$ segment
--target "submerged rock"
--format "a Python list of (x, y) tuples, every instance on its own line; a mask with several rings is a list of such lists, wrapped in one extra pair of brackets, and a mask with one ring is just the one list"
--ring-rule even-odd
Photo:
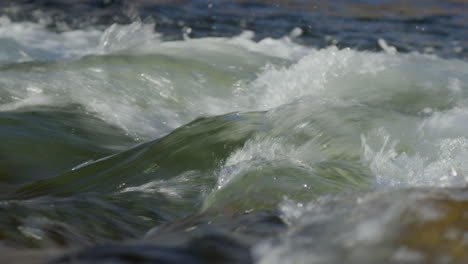
[(112, 244), (95, 246), (65, 254), (48, 262), (49, 264), (82, 263), (184, 263), (235, 263), (244, 264), (253, 263), (254, 259), (251, 253), (251, 249), (254, 244), (269, 238), (275, 237), (280, 231), (284, 231), (286, 227), (279, 217), (276, 212), (259, 211), (254, 213), (233, 216), (221, 215), (214, 216), (207, 213), (182, 219), (173, 223), (157, 227), (150, 231), (143, 241), (136, 241), (125, 244)]

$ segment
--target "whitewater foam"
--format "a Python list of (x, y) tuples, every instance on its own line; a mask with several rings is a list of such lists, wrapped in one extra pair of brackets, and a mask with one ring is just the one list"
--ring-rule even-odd
[[(1, 70), (0, 77), (2, 111), (11, 111), (27, 106), (80, 104), (88, 112), (124, 130), (135, 139), (145, 140), (162, 136), (197, 117), (218, 115), (236, 111), (267, 111), (272, 131), (249, 141), (244, 148), (232, 154), (223, 167), (228, 168), (251, 166), (251, 161), (284, 159), (298, 166), (308, 166), (335, 156), (360, 157), (362, 163), (369, 166), (376, 178), (376, 186), (393, 185), (417, 186), (432, 185), (451, 186), (465, 184), (464, 175), (468, 175), (461, 159), (467, 150), (465, 142), (468, 74), (466, 61), (448, 60), (426, 55), (393, 53), (387, 46), (387, 53), (376, 53), (331, 47), (320, 49), (302, 46), (292, 40), (300, 33), (296, 30), (289, 35), (279, 39), (268, 38), (253, 42), (254, 33), (248, 31), (231, 38), (206, 38), (162, 41), (161, 35), (154, 31), (154, 24), (133, 23), (129, 25), (113, 25), (105, 30), (93, 29), (62, 32), (51, 32), (39, 24), (29, 23), (14, 23), (3, 17), (0, 21), (0, 39), (11, 43), (0, 47), (11, 49), (18, 42), (17, 58), (9, 58), (9, 62), (53, 58), (54, 62), (26, 64), (17, 64)], [(289, 130), (298, 138), (306, 136), (307, 140), (293, 145), (294, 152), (287, 148), (293, 141), (286, 135)], [(220, 179), (218, 188), (225, 185), (236, 170), (229, 169)], [(325, 150), (326, 156), (310, 158), (317, 146)], [(357, 145), (362, 145), (361, 152), (347, 149)], [(320, 138), (324, 142), (314, 143), (309, 139)], [(313, 114), (320, 118), (316, 121), (307, 117)], [(334, 130), (341, 131), (333, 136), (326, 136)], [(336, 106), (343, 101), (347, 106)], [(291, 105), (290, 110), (280, 110)]]
[[(63, 32), (53, 32), (49, 30), (43, 25), (30, 22), (11, 22), (9, 18), (2, 16), (0, 19), (0, 62), (20, 62), (38, 60), (46, 60), (67, 59), (79, 57), (92, 52), (99, 42), (102, 32), (96, 29), (80, 30), (75, 30)], [(8, 45), (9, 41), (13, 45)], [(11, 54), (16, 54), (16, 56), (11, 56)]]

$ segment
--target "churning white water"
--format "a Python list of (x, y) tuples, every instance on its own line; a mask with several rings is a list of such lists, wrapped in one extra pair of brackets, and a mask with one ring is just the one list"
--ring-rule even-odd
[[(420, 206), (419, 201), (432, 197), (423, 191), (406, 194), (408, 188), (419, 187), (451, 188), (465, 187), (468, 181), (468, 62), (417, 53), (400, 53), (381, 39), (375, 39), (382, 48), (381, 52), (360, 51), (332, 46), (321, 49), (303, 46), (294, 41), (302, 32), (297, 28), (288, 36), (276, 39), (270, 38), (254, 41), (255, 32), (247, 31), (235, 37), (211, 37), (165, 41), (153, 24), (137, 22), (127, 25), (113, 25), (105, 29), (95, 28), (54, 32), (39, 24), (29, 22), (17, 23), (1, 16), (0, 21), (0, 111), (5, 113), (52, 107), (62, 108), (73, 107), (119, 129), (138, 142), (161, 138), (195, 119), (239, 112), (225, 117), (224, 122), (248, 119), (250, 114), (260, 114), (258, 123), (246, 142), (215, 162), (214, 168), (182, 171), (170, 179), (156, 179), (133, 186), (122, 184), (119, 193), (137, 192), (162, 194), (174, 199), (181, 199), (190, 187), (193, 175), (211, 174), (216, 178), (213, 188), (203, 187), (202, 210), (213, 207), (221, 202), (247, 210), (275, 201), (290, 229), (277, 239), (261, 243), (252, 249), (258, 263), (337, 263), (347, 258), (352, 263), (370, 263), (389, 253), (378, 251), (394, 242), (401, 227), (398, 219), (410, 210), (423, 220), (437, 219), (438, 211), (430, 206)], [(391, 261), (410, 263), (421, 261), (425, 257), (420, 253), (402, 246), (392, 250)], [(213, 132), (213, 140), (230, 139), (244, 130), (233, 125), (229, 131)], [(141, 166), (142, 174), (152, 175), (160, 166), (155, 162), (149, 167)], [(74, 169), (84, 168), (93, 163), (84, 163)], [(338, 195), (350, 195), (348, 199)]]

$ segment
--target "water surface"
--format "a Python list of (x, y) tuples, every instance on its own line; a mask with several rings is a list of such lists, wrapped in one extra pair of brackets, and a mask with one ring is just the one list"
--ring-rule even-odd
[(462, 263), (468, 260), (467, 192), (468, 116), (468, 7), (463, 1), (296, 1), (75, 1), (7, 1), (0, 9), (0, 248), (3, 260), (18, 263), (265, 263)]

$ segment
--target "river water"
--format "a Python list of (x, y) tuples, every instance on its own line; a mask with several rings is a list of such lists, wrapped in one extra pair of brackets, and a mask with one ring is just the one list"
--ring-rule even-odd
[(467, 1), (265, 1), (68, 1), (3, 1), (0, 10), (0, 257), (4, 263), (407, 263), (466, 263), (468, 259), (468, 10)]

